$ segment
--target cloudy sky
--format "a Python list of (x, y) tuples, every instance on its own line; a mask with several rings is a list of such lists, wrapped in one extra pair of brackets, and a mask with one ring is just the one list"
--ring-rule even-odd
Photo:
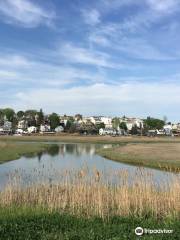
[(85, 115), (114, 115), (119, 116), (123, 115), (144, 117), (149, 116), (162, 118), (166, 115), (170, 121), (180, 121), (180, 10), (180, 0), (67, 0), (0, 0), (0, 107), (12, 107), (17, 110), (30, 108), (41, 109), (48, 113), (54, 111), (60, 114), (70, 114), (81, 113)]

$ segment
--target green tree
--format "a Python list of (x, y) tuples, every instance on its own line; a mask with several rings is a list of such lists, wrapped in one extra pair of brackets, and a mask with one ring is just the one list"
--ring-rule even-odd
[(138, 133), (138, 128), (136, 124), (132, 127), (131, 132), (132, 135), (137, 135)]
[(68, 119), (65, 127), (65, 130), (68, 131), (71, 129), (72, 132), (73, 126), (73, 120), (71, 119), (72, 120)]
[(117, 129), (119, 127), (120, 123), (120, 122), (119, 118), (116, 117), (112, 119), (112, 124), (114, 129)]
[(3, 123), (4, 118), (4, 114), (3, 109), (0, 109), (0, 125), (4, 124)]
[(153, 130), (154, 128), (154, 130), (156, 129), (160, 130), (158, 129), (162, 129), (165, 124), (165, 122), (163, 120), (149, 117), (146, 117), (148, 118), (144, 121), (145, 123), (148, 128)]
[(125, 122), (121, 122), (119, 126), (120, 128), (126, 131), (127, 131), (127, 126)]
[(102, 121), (101, 123), (95, 124), (95, 126), (97, 130), (98, 132), (99, 130), (99, 129), (103, 128), (104, 130), (105, 126), (105, 125)]
[(39, 110), (41, 111), (37, 112), (37, 127), (40, 128), (40, 125), (44, 123), (44, 114), (42, 109)]
[(29, 109), (31, 110), (26, 110), (24, 114), (26, 119), (28, 123), (28, 126), (36, 126), (36, 116), (37, 112), (38, 111), (34, 110)]
[(24, 116), (24, 111), (21, 111), (21, 110), (17, 112), (17, 115), (18, 119), (22, 119)]
[(54, 129), (59, 126), (60, 122), (58, 114), (54, 113), (53, 113), (49, 116), (50, 126), (52, 130), (56, 130)]
[(12, 122), (15, 114), (15, 111), (13, 109), (9, 108), (5, 108), (4, 110), (3, 108), (3, 115), (6, 116), (7, 120), (11, 122)]

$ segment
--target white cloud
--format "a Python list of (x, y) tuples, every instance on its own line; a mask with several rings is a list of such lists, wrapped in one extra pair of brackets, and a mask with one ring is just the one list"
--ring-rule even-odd
[(93, 71), (89, 71), (75, 67), (59, 63), (59, 56), (55, 59), (56, 63), (51, 63), (47, 62), (47, 56), (45, 56), (45, 62), (36, 60), (36, 57), (32, 58), (23, 56), (19, 54), (13, 54), (15, 53), (8, 54), (0, 52), (0, 82), (7, 83), (7, 84), (11, 83), (15, 84), (20, 87), (21, 85), (25, 87), (29, 87), (38, 86), (44, 87), (51, 86), (56, 87), (66, 85), (71, 83), (80, 82), (85, 83), (100, 82), (104, 81), (104, 72), (99, 73), (99, 70)]
[(165, 14), (170, 13), (176, 12), (177, 11), (179, 6), (180, 6), (180, 1), (178, 0), (147, 0), (147, 2), (152, 9), (156, 11), (161, 13), (161, 12)]
[(29, 107), (38, 108), (43, 107), (44, 111), (50, 112), (55, 111), (61, 113), (66, 113), (73, 114), (79, 112), (86, 115), (96, 114), (115, 115), (122, 115), (124, 114), (145, 117), (150, 115), (155, 116), (162, 117), (169, 114), (169, 118), (178, 120), (179, 115), (176, 109), (179, 109), (180, 99), (180, 84), (178, 81), (172, 83), (168, 82), (164, 83), (138, 82), (120, 83), (116, 85), (100, 84), (95, 84), (88, 86), (75, 87), (68, 89), (34, 89), (25, 93), (23, 91), (16, 94), (13, 105), (16, 109)]
[(89, 9), (87, 10), (82, 10), (82, 15), (84, 19), (85, 23), (93, 26), (100, 23), (101, 22), (100, 17), (101, 17), (99, 11), (96, 9), (89, 10)]
[(15, 72), (10, 71), (0, 70), (0, 83), (5, 81), (9, 79), (16, 79), (18, 76), (19, 75)]
[(44, 24), (49, 26), (53, 23), (52, 22), (55, 17), (55, 15), (54, 11), (48, 10), (43, 9), (43, 8), (29, 0), (1, 0), (0, 3), (0, 15), (1, 19), (7, 23), (15, 25), (19, 25), (25, 27), (36, 27), (42, 24), (44, 25)]
[(33, 63), (29, 61), (29, 60), (22, 56), (17, 54), (5, 54), (1, 53), (0, 61), (0, 65), (1, 67), (4, 66), (8, 66), (13, 68), (20, 67), (27, 67), (31, 65)]
[(115, 69), (119, 69), (125, 67), (123, 64), (115, 62), (111, 57), (109, 54), (91, 49), (79, 47), (66, 43), (68, 44), (65, 44), (61, 47), (60, 52), (61, 55), (66, 58), (66, 62), (67, 61), (70, 63), (79, 63), (83, 64), (92, 65), (99, 67), (111, 68)]

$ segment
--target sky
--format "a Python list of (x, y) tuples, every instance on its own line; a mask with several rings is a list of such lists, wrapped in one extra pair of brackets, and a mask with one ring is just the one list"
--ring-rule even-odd
[(162, 118), (166, 115), (169, 121), (180, 121), (180, 8), (180, 0), (67, 0), (0, 0), (0, 108), (11, 107), (16, 110), (35, 109), (42, 109), (47, 113), (56, 112), (60, 114), (73, 114), (80, 113), (87, 116), (94, 115), (119, 116), (131, 116), (144, 118), (148, 116)]

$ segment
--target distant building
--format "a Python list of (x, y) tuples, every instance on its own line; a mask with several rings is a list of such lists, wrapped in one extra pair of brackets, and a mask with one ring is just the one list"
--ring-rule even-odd
[(11, 122), (6, 120), (5, 122), (4, 120), (3, 130), (6, 131), (11, 131), (12, 129), (12, 123)]
[(65, 129), (61, 126), (59, 126), (55, 128), (55, 132), (58, 133), (65, 131), (63, 130)]
[(101, 122), (104, 123), (106, 129), (107, 128), (112, 128), (112, 118), (110, 117), (101, 117)]
[(49, 132), (51, 129), (50, 125), (44, 124), (46, 125), (40, 125), (40, 132)]
[(171, 124), (168, 124), (164, 126), (163, 129), (165, 133), (165, 135), (171, 136), (172, 135), (172, 131), (173, 129)]
[(100, 116), (94, 116), (89, 118), (90, 120), (94, 125), (102, 123), (101, 118)]
[(125, 122), (127, 127), (128, 131), (131, 131), (134, 126), (137, 126), (137, 128), (142, 129), (144, 128), (144, 123), (142, 119), (138, 118), (132, 118), (122, 117), (124, 118), (120, 118), (120, 122)]
[(18, 129), (27, 129), (28, 125), (28, 122), (25, 120), (20, 120), (18, 123), (18, 127), (17, 125)]
[(29, 127), (28, 127), (27, 131), (29, 132), (27, 133), (36, 133), (37, 132), (37, 128), (33, 126)]

